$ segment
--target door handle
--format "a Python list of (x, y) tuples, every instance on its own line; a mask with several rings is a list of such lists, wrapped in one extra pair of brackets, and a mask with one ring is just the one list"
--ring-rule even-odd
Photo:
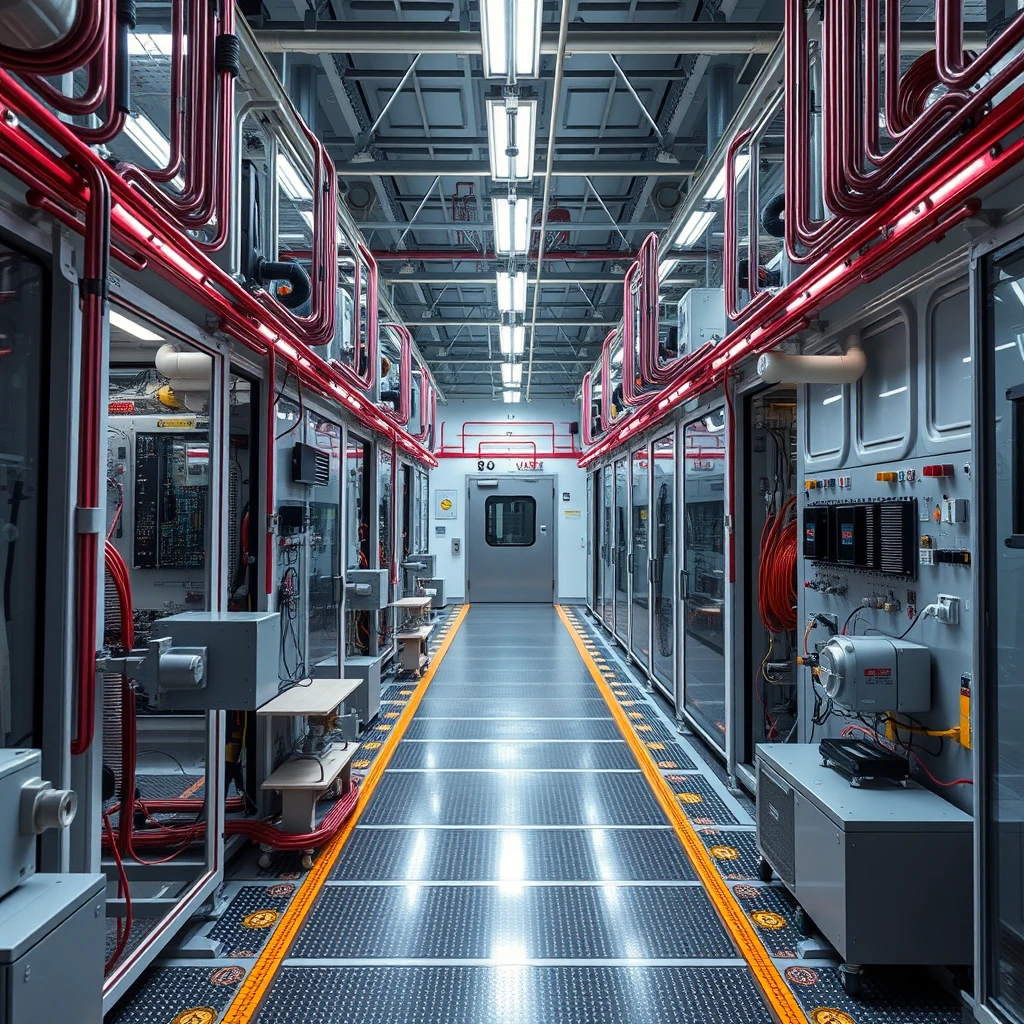
[(628, 571), (630, 575), (633, 575), (635, 571), (635, 556), (631, 551), (628, 556), (627, 561)]
[(1024, 548), (1024, 384), (1009, 388), (1004, 395), (1012, 405), (1011, 424), (1011, 464), (1010, 468), (1011, 486), (1011, 536), (1005, 539), (1005, 546), (1012, 548)]
[(542, 524), (539, 526), (539, 530), (542, 535), (546, 535), (547, 530), (547, 526)]
[(686, 600), (690, 597), (689, 590), (689, 573), (684, 570), (680, 572), (680, 600)]

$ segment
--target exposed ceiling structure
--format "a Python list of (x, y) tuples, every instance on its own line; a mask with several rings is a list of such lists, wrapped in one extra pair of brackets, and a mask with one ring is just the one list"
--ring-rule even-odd
[[(502, 96), (502, 80), (484, 77), (479, 3), (475, 0), (256, 0), (241, 5), (293, 98), (335, 155), (345, 200), (378, 259), (389, 292), (448, 395), (500, 397), (502, 388), (496, 272), (508, 269), (508, 257), (495, 258), (490, 196), (508, 189), (490, 178), (486, 99)], [(609, 330), (622, 316), (622, 275), (646, 233), (666, 227), (708, 149), (710, 91), (712, 136), (721, 128), (779, 35), (780, 0), (569, 0), (569, 27), (556, 106), (555, 83), (561, 3), (544, 3), (539, 77), (518, 79), (520, 97), (538, 101), (533, 182), (519, 184), (518, 195), (533, 196), (533, 221), (540, 226), (549, 145), (553, 147), (544, 260), (540, 272), (530, 397), (571, 397)], [(665, 293), (676, 297), (687, 285), (704, 283), (708, 268), (703, 241), (671, 275)], [(530, 346), (536, 259), (517, 260), (529, 273), (525, 341)], [(720, 249), (721, 239), (709, 231), (707, 247)], [(540, 231), (534, 230), (530, 252), (537, 254)]]

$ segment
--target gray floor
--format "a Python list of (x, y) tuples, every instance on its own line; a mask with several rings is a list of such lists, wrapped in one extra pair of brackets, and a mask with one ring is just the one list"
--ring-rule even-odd
[(456, 637), (274, 983), (258, 1019), (361, 1024), (372, 1021), (661, 1022), (767, 1022), (770, 1017), (632, 756), (555, 609), (549, 606), (474, 605)]

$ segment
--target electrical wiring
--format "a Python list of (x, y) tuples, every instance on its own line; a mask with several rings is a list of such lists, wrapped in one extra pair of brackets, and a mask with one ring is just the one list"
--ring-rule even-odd
[(102, 816), (106, 834), (115, 862), (118, 878), (118, 896), (125, 898), (125, 916), (123, 930), (119, 919), (118, 923), (119, 933), (117, 942), (109, 960), (105, 963), (104, 974), (108, 973), (118, 961), (127, 946), (133, 925), (133, 910), (127, 876), (115, 836), (108, 811), (103, 811)]
[(796, 497), (791, 497), (782, 506), (778, 513), (769, 513), (761, 533), (758, 572), (758, 607), (762, 622), (772, 633), (781, 634), (795, 630), (797, 626), (796, 606), (797, 602), (796, 577), (797, 543)]
[(840, 630), (840, 635), (846, 635), (847, 631), (851, 624), (861, 612), (865, 610), (862, 605), (857, 605), (844, 621)]

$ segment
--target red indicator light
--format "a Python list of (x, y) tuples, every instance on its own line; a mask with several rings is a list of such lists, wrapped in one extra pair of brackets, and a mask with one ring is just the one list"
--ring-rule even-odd
[(926, 477), (938, 478), (952, 476), (954, 471), (953, 465), (949, 464), (937, 464), (923, 467), (923, 476)]
[(135, 405), (134, 401), (113, 401), (108, 403), (108, 414), (132, 414), (135, 410)]

